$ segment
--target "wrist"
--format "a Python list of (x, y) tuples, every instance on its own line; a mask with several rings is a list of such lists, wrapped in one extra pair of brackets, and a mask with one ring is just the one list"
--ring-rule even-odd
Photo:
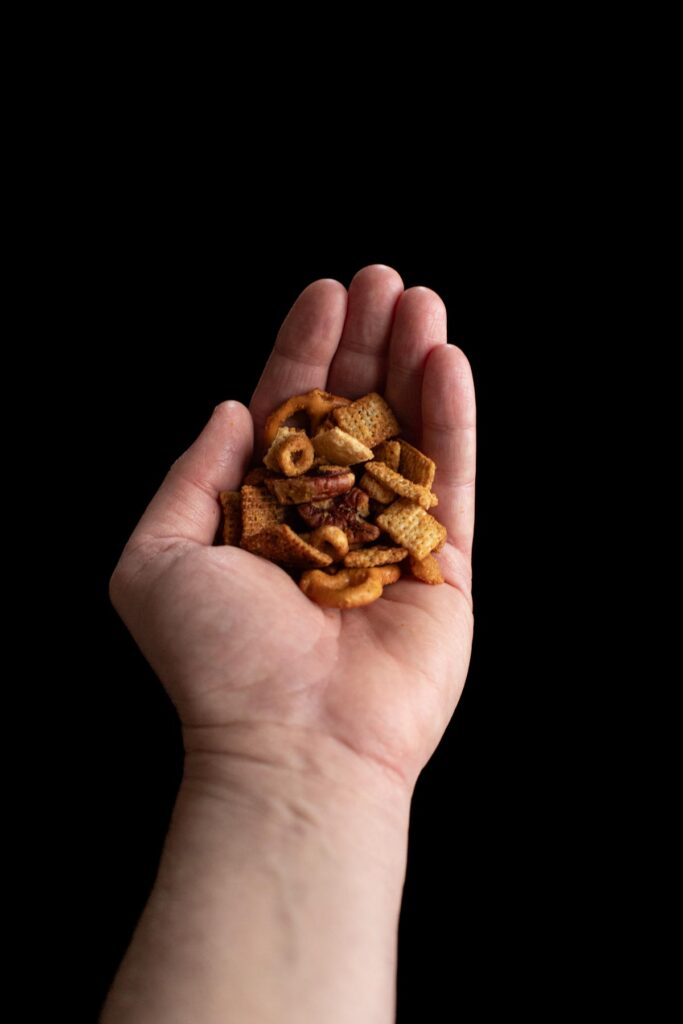
[(218, 811), (240, 820), (241, 827), (253, 831), (267, 831), (269, 838), (303, 836), (318, 832), (347, 832), (354, 825), (373, 834), (386, 833), (392, 843), (408, 829), (411, 789), (406, 782), (389, 768), (361, 756), (339, 740), (310, 729), (263, 723), (257, 725), (236, 724), (226, 728), (185, 728), (185, 767), (181, 792), (186, 800), (211, 800)]

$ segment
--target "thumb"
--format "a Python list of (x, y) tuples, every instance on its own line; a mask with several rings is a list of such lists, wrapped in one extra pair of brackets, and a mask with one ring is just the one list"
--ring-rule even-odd
[(175, 462), (142, 517), (128, 543), (128, 548), (137, 547), (139, 543), (161, 538), (171, 540), (182, 539), (209, 546), (214, 539), (220, 518), (218, 495), (220, 491), (238, 488), (253, 450), (253, 425), (250, 413), (244, 405), (235, 401), (225, 401), (216, 407), (208, 423), (192, 446)]

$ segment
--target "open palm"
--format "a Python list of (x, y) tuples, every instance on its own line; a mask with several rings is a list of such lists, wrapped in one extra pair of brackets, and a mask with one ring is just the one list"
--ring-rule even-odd
[[(462, 690), (469, 660), (472, 626), (469, 571), (474, 509), (474, 395), (468, 362), (460, 350), (446, 344), (446, 310), (436, 294), (425, 288), (404, 289), (396, 271), (373, 265), (357, 273), (348, 292), (338, 282), (322, 279), (303, 291), (284, 323), (249, 408), (229, 401), (218, 407), (199, 439), (173, 467), (127, 545), (112, 581), (113, 601), (174, 700), (183, 724), (186, 745), (222, 748), (239, 728), (277, 728), (285, 735), (306, 730), (338, 740), (358, 754), (413, 780), (438, 743)], [(285, 398), (318, 387), (355, 399), (371, 390), (383, 392), (400, 421), (403, 432), (438, 464), (434, 488), (441, 500), (436, 515), (448, 528), (449, 542), (438, 557), (447, 585), (432, 588), (407, 577), (384, 590), (383, 598), (364, 608), (344, 611), (315, 606), (280, 567), (238, 548), (212, 546), (219, 516), (218, 491), (237, 488), (251, 456), (254, 436), (258, 454), (265, 418)]]

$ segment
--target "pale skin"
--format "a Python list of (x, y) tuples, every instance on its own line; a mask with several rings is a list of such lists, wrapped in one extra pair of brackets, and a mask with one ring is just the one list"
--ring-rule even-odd
[[(446, 729), (462, 690), (469, 662), (472, 630), (470, 558), (474, 515), (475, 401), (469, 364), (460, 349), (446, 343), (446, 310), (440, 298), (428, 288), (405, 288), (396, 270), (375, 264), (358, 272), (348, 290), (335, 280), (317, 280), (302, 292), (284, 322), (249, 408), (231, 401), (219, 405), (199, 438), (171, 469), (129, 540), (111, 582), (112, 600), (177, 707), (186, 748), (184, 774), (155, 886), (101, 1015), (102, 1024), (390, 1024), (394, 1019), (397, 928), (405, 866), (410, 800), (416, 780)], [(383, 392), (408, 436), (437, 462), (438, 517), (448, 527), (449, 541), (438, 557), (447, 585), (430, 586), (403, 578), (371, 606), (342, 612), (313, 604), (282, 569), (237, 547), (212, 546), (219, 520), (218, 491), (238, 488), (255, 445), (259, 457), (265, 417), (285, 398), (316, 387), (354, 398), (374, 389)]]

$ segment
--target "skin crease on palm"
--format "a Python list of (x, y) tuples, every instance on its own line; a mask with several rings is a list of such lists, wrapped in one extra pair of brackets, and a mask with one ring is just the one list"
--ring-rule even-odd
[[(174, 701), (181, 719), (187, 754), (258, 756), (261, 736), (275, 729), (282, 752), (312, 737), (341, 745), (364, 763), (402, 781), (409, 790), (437, 745), (460, 697), (469, 661), (473, 623), (470, 593), (470, 558), (474, 512), (475, 406), (471, 374), (465, 354), (446, 342), (446, 310), (439, 296), (425, 287), (405, 289), (396, 270), (376, 264), (357, 273), (348, 290), (334, 280), (317, 280), (302, 292), (284, 322), (248, 409), (236, 402), (221, 403), (195, 444), (175, 463), (127, 545), (111, 583), (112, 600)], [(280, 567), (238, 548), (212, 545), (219, 521), (218, 491), (237, 488), (252, 459), (253, 437), (257, 439), (255, 458), (261, 461), (264, 418), (286, 398), (317, 386), (354, 399), (374, 389), (384, 394), (400, 421), (403, 433), (436, 461), (437, 517), (448, 527), (449, 541), (438, 557), (447, 585), (430, 587), (407, 577), (385, 589), (382, 598), (365, 608), (344, 611), (324, 609), (311, 602)]]

